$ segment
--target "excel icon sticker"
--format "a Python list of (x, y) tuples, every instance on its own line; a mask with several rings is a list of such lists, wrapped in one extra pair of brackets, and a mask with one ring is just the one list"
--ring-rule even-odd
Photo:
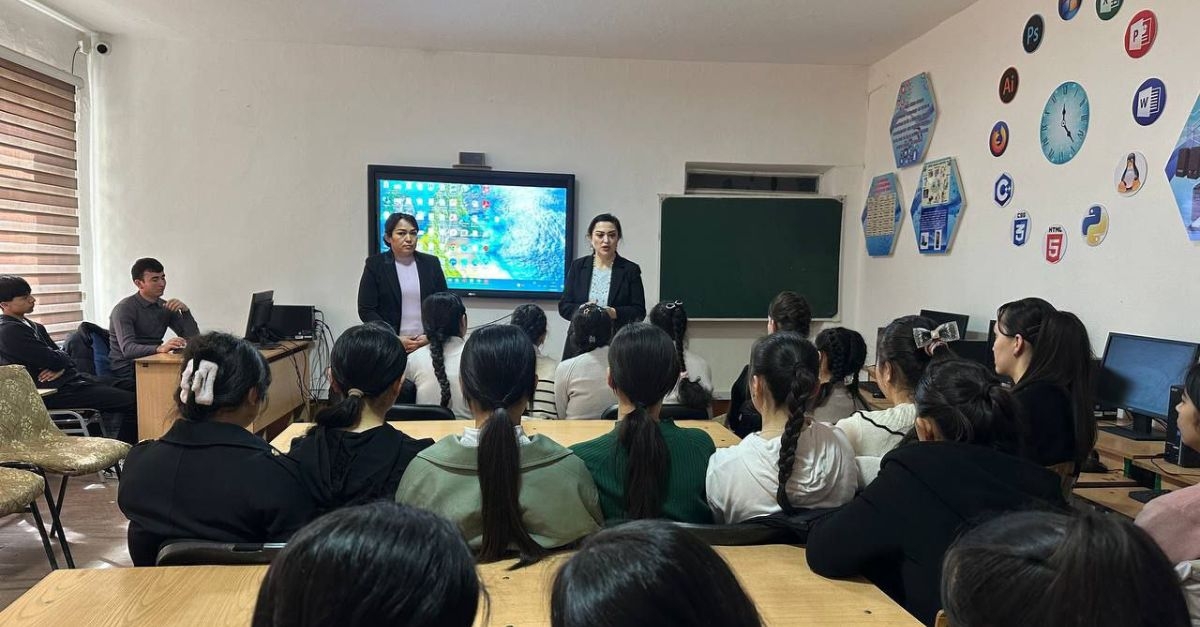
[(1066, 250), (1067, 242), (1066, 231), (1062, 225), (1051, 225), (1045, 236), (1043, 250), (1045, 260), (1052, 264), (1057, 264), (1064, 258)]
[(1031, 230), (1031, 219), (1028, 211), (1018, 211), (1013, 219), (1011, 232), (1013, 245), (1017, 247), (1024, 246), (1028, 241)]

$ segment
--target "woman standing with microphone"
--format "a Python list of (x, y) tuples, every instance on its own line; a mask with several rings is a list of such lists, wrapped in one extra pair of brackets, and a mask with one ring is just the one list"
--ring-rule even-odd
[(367, 257), (358, 292), (358, 313), (363, 323), (375, 321), (384, 322), (397, 332), (406, 352), (409, 353), (429, 343), (424, 334), (421, 305), (424, 298), (431, 294), (448, 290), (447, 283), (438, 257), (415, 251), (420, 230), (415, 216), (403, 213), (394, 213), (386, 219), (383, 239), (391, 250)]
[[(563, 293), (558, 306), (560, 315), (569, 322), (582, 305), (591, 302), (603, 307), (613, 321), (613, 334), (628, 323), (642, 321), (646, 315), (644, 291), (639, 265), (616, 254), (622, 234), (620, 220), (611, 214), (603, 213), (592, 219), (587, 232), (594, 253), (574, 260), (568, 269)], [(573, 357), (579, 352), (568, 332), (563, 353), (563, 360)]]

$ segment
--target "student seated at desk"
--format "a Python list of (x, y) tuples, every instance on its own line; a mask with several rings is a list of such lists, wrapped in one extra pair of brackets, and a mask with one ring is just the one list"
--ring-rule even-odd
[(820, 389), (813, 402), (812, 417), (817, 422), (833, 424), (857, 411), (871, 409), (859, 389), (859, 377), (865, 363), (867, 347), (862, 335), (851, 329), (840, 327), (833, 327), (821, 331), (813, 342), (820, 355)]
[(259, 351), (244, 340), (222, 333), (208, 333), (193, 339), (184, 350), (181, 383), (175, 402), (180, 416), (159, 440), (146, 440), (133, 447), (126, 459), (118, 493), (118, 505), (130, 522), (128, 530), (129, 550), (134, 566), (153, 566), (162, 543), (174, 540), (195, 539), (223, 542), (283, 542), (313, 517), (314, 505), (301, 481), (296, 463), (247, 430), (264, 405), (271, 378), (269, 366)]
[(710, 367), (704, 358), (686, 349), (687, 329), (688, 316), (681, 301), (658, 303), (653, 307), (649, 315), (649, 322), (668, 333), (675, 344), (682, 369), (678, 384), (664, 399), (664, 404), (677, 404), (709, 412), (712, 399), (712, 380)]
[(916, 431), (920, 441), (894, 450), (884, 457), (878, 477), (849, 504), (817, 522), (808, 536), (807, 563), (814, 572), (825, 577), (866, 577), (923, 623), (931, 625), (940, 606), (939, 592), (943, 554), (957, 535), (982, 516), (1033, 508), (1066, 508), (1056, 474), (1020, 456), (1023, 429), (1018, 404), (993, 373), (978, 363), (954, 359), (932, 365), (918, 385)]
[(609, 343), (612, 337), (613, 323), (604, 308), (589, 303), (580, 307), (573, 318), (570, 330), (578, 354), (559, 363), (554, 376), (555, 406), (559, 419), (599, 419), (604, 410), (618, 401), (608, 383)]
[(1092, 412), (1090, 382), (1091, 346), (1086, 327), (1074, 314), (1056, 309), (1048, 302), (1039, 298), (1027, 298), (1002, 305), (997, 313), (993, 351), (997, 372), (1014, 380), (1013, 393), (1024, 408), (1029, 424), (1029, 458), (1043, 466), (1067, 465), (1065, 475), (1078, 476), (1080, 466), (1094, 448), (1097, 435), (1096, 422)]
[(783, 511), (791, 515), (796, 508), (828, 508), (841, 506), (853, 498), (859, 480), (853, 451), (842, 432), (828, 425), (810, 420), (805, 413), (819, 385), (817, 373), (820, 362), (817, 349), (808, 341), (791, 332), (779, 332), (760, 339), (753, 346), (750, 368), (752, 401), (762, 418), (763, 431), (749, 435), (735, 446), (717, 450), (709, 461), (706, 482), (707, 499), (717, 523), (734, 523)]
[[(1193, 485), (1158, 497), (1148, 502), (1137, 517), (1136, 524), (1152, 536), (1173, 563), (1200, 559), (1200, 485)], [(1183, 444), (1200, 451), (1200, 412), (1196, 399), (1200, 399), (1200, 365), (1193, 365), (1185, 376), (1184, 393), (1176, 409), (1178, 413), (1177, 423)]]
[(551, 626), (557, 627), (659, 626), (684, 627), (706, 627), (713, 624), (728, 627), (760, 627), (761, 621), (754, 603), (742, 588), (732, 570), (714, 550), (689, 532), (662, 521), (635, 521), (605, 530), (586, 540), (581, 548), (555, 575), (551, 597)]
[(633, 323), (623, 328), (615, 337), (609, 355), (609, 383), (617, 392), (620, 418), (610, 433), (573, 446), (575, 453), (585, 462), (598, 488), (605, 519), (609, 521), (626, 519), (665, 518), (682, 522), (711, 523), (712, 516), (705, 499), (705, 469), (716, 448), (710, 436), (701, 429), (680, 428), (672, 421), (659, 421), (662, 400), (678, 381), (680, 369), (674, 344), (664, 331), (647, 323)]
[[(186, 340), (199, 334), (198, 324), (188, 306), (178, 299), (163, 300), (167, 283), (163, 264), (154, 258), (142, 258), (135, 261), (131, 269), (132, 279), (138, 291), (118, 302), (111, 312), (109, 324), (110, 337), (109, 356), (112, 373), (127, 389), (133, 390), (135, 376), (134, 359), (181, 349), (186, 345)], [(177, 336), (163, 342), (164, 335), (169, 327)]]
[(344, 627), (374, 627), (400, 625), (411, 627), (468, 627), (474, 623), (481, 588), (474, 560), (459, 531), (452, 523), (427, 511), (383, 501), (338, 510), (321, 517), (300, 530), (273, 561), (261, 585), (251, 627), (303, 627), (329, 625)]
[(536, 387), (536, 358), (533, 346), (523, 331), (511, 325), (491, 325), (477, 330), (466, 343), (461, 364), (462, 389), (475, 417), (476, 428), (467, 427), (461, 436), (449, 435), (421, 452), (405, 472), (395, 498), (400, 502), (428, 509), (456, 522), (482, 561), (500, 560), (515, 547), (524, 563), (536, 562), (547, 549), (565, 546), (598, 529), (602, 519), (595, 486), (583, 462), (569, 450), (543, 435), (527, 436), (521, 427), (521, 417)]
[(466, 309), (458, 295), (448, 292), (440, 292), (429, 295), (422, 303), (422, 316), (428, 344), (415, 350), (409, 355), (405, 375), (416, 387), (416, 404), (437, 405), (451, 409), (458, 419), (471, 419), (471, 412), (463, 398), (459, 378), (459, 367), (467, 326)]
[(1178, 579), (1170, 563), (1150, 538), (1120, 517), (1094, 513), (1074, 515), (1046, 512), (1021, 512), (999, 516), (965, 533), (948, 549), (943, 566), (942, 603), (949, 624), (955, 627), (1024, 627), (1034, 625), (1105, 627), (1188, 627), (1192, 625)]
[(338, 338), (332, 349), (329, 377), (333, 391), (342, 396), (342, 400), (321, 410), (315, 417), (316, 424), (304, 435), (292, 441), (289, 455), (299, 463), (304, 481), (320, 511), (324, 512), (346, 505), (393, 497), (406, 468), (417, 453), (433, 444), (433, 439), (413, 439), (386, 422), (386, 413), (398, 397), (407, 360), (403, 346), (392, 331), (381, 322), (351, 327)]
[[(835, 426), (846, 435), (855, 453), (860, 477), (860, 487), (872, 482), (879, 470), (880, 461), (885, 454), (897, 447), (913, 428), (917, 413), (913, 400), (914, 390), (931, 363), (954, 356), (944, 339), (933, 336), (937, 326), (931, 319), (918, 316), (905, 316), (896, 319), (885, 327), (876, 350), (876, 380), (885, 397), (894, 404), (891, 408), (875, 411), (859, 411), (837, 422)], [(915, 334), (922, 330), (923, 344), (918, 346)]]
[(515, 308), (511, 320), (511, 324), (521, 329), (529, 336), (535, 347), (537, 354), (537, 367), (538, 381), (534, 396), (525, 415), (532, 418), (558, 419), (555, 407), (555, 374), (559, 361), (544, 353), (544, 346), (547, 336), (547, 318), (543, 310), (535, 304), (523, 304)]
[[(805, 338), (809, 338), (812, 318), (811, 308), (803, 296), (791, 291), (782, 291), (774, 298), (768, 307), (767, 334), (779, 331), (789, 331), (794, 332)], [(761, 416), (757, 413), (750, 398), (749, 383), (749, 366), (746, 365), (732, 387), (730, 393), (730, 403), (727, 415), (727, 427), (740, 438), (761, 430)]]

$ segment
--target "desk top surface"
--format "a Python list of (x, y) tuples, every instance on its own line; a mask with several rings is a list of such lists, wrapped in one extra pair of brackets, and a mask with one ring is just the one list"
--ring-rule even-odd
[[(525, 432), (530, 435), (542, 434), (567, 447), (598, 437), (612, 430), (615, 423), (611, 421), (597, 420), (547, 420), (527, 419), (522, 421)], [(391, 425), (412, 437), (440, 439), (448, 435), (461, 434), (464, 427), (474, 425), (470, 420), (443, 420), (439, 421), (391, 421)], [(701, 429), (708, 433), (718, 448), (731, 447), (741, 440), (725, 427), (714, 420), (697, 421), (675, 421), (680, 427)], [(313, 423), (293, 423), (271, 441), (272, 446), (287, 453), (293, 439), (302, 435), (311, 427)]]
[[(55, 570), (0, 614), (0, 626), (120, 625), (248, 626), (265, 566), (196, 566), (186, 567)], [(783, 545), (744, 547), (717, 547), (718, 552), (728, 561), (755, 602), (767, 625), (918, 626), (918, 622), (871, 584), (865, 582), (828, 580), (811, 573), (806, 564), (803, 548)], [(490, 625), (549, 625), (549, 593), (553, 575), (567, 556), (558, 555), (516, 572), (506, 570), (512, 561), (483, 565), (478, 569), (490, 597)], [(97, 602), (97, 592), (102, 590), (103, 602)]]
[(1146, 488), (1136, 487), (1120, 487), (1106, 488), (1102, 487), (1088, 488), (1078, 488), (1072, 491), (1074, 495), (1130, 518), (1136, 518), (1143, 508), (1144, 504), (1129, 497), (1130, 492), (1142, 490)]
[[(312, 346), (312, 341), (299, 340), (281, 341), (278, 347), (259, 350), (268, 361), (273, 361), (300, 351), (308, 350)], [(182, 352), (177, 353), (160, 353), (135, 359), (136, 364), (180, 364), (183, 360)]]
[[(1107, 453), (1116, 457), (1134, 459), (1161, 456), (1164, 452), (1164, 444), (1163, 440), (1153, 441), (1138, 441), (1105, 431), (1099, 430), (1097, 434), (1096, 450)], [(1098, 423), (1098, 427), (1113, 426), (1123, 426), (1113, 422), (1103, 421)]]

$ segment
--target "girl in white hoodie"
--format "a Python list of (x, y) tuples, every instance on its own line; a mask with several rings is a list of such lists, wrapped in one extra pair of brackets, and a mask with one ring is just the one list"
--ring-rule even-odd
[(791, 514), (796, 508), (823, 508), (841, 506), (853, 497), (857, 484), (857, 475), (853, 452), (843, 434), (828, 425), (808, 419), (806, 413), (819, 386), (818, 374), (820, 361), (818, 352), (810, 342), (793, 332), (779, 332), (759, 339), (753, 347), (750, 366), (750, 394), (753, 405), (762, 416), (762, 431), (750, 434), (736, 446), (717, 450), (710, 459), (706, 477), (706, 495), (717, 523), (734, 523), (783, 511)]

